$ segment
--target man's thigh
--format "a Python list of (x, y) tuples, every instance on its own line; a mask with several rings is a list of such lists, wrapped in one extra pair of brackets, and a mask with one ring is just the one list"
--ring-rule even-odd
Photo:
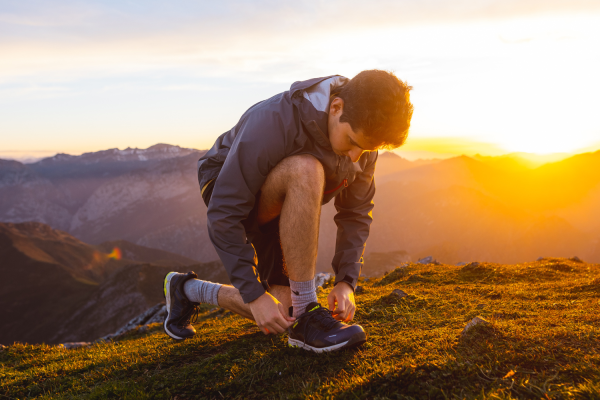
[(300, 185), (305, 184), (320, 186), (324, 186), (324, 180), (319, 183), (319, 179), (313, 177), (323, 175), (323, 168), (319, 161), (311, 155), (304, 154), (289, 157), (284, 159), (271, 170), (261, 188), (257, 211), (257, 222), (261, 226), (280, 216), (285, 198), (291, 184)]

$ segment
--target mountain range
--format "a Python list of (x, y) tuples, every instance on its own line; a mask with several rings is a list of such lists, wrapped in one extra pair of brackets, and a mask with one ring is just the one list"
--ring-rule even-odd
[[(405, 251), (412, 260), (430, 255), (445, 263), (479, 260), (510, 263), (545, 256), (568, 257), (576, 255), (594, 261), (600, 261), (600, 174), (600, 152), (581, 154), (539, 166), (516, 154), (498, 157), (462, 156), (444, 160), (407, 160), (387, 151), (379, 155), (375, 177), (377, 188), (371, 233), (365, 254)], [(200, 197), (196, 174), (196, 162), (204, 151), (159, 144), (146, 149), (107, 150), (75, 156), (61, 154), (30, 164), (0, 159), (0, 221), (15, 223), (29, 221), (42, 222), (94, 245), (113, 240), (125, 240), (134, 244), (167, 251), (198, 261), (218, 260), (206, 231), (206, 209)], [(317, 270), (329, 271), (335, 245), (336, 227), (333, 221), (335, 210), (331, 203), (323, 207)]]

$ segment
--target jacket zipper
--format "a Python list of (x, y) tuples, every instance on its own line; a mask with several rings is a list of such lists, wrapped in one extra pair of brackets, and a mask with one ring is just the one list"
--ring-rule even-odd
[(348, 179), (344, 179), (337, 187), (331, 190), (323, 192), (325, 193), (323, 194), (328, 194), (332, 193), (336, 191), (343, 185), (344, 187), (348, 187), (347, 180)]

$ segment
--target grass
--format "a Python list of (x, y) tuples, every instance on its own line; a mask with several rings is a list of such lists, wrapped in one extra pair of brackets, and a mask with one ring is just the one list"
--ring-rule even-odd
[[(369, 334), (369, 341), (359, 349), (319, 355), (287, 347), (287, 336), (264, 336), (249, 320), (204, 308), (196, 327), (198, 333), (194, 339), (178, 343), (167, 338), (158, 323), (145, 333), (133, 332), (119, 341), (99, 344), (83, 349), (65, 350), (55, 346), (16, 344), (0, 352), (0, 398), (45, 398), (128, 399), (256, 398), (431, 399), (600, 398), (600, 266), (564, 259), (546, 259), (541, 261), (514, 265), (470, 264), (463, 267), (411, 264), (388, 274), (381, 279), (359, 283), (365, 290), (356, 296), (358, 309), (355, 318)], [(490, 325), (480, 325), (461, 336), (462, 328), (477, 315), (490, 321)], [(389, 295), (396, 287), (410, 295), (399, 299)], [(325, 306), (329, 287), (318, 297)]]

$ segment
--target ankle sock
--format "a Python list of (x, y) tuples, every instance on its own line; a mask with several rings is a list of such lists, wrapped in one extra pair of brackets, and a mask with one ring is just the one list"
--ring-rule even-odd
[(297, 317), (305, 312), (308, 304), (312, 302), (318, 302), (315, 285), (314, 278), (308, 281), (302, 282), (297, 282), (290, 279), (289, 281), (290, 283), (291, 295), (293, 310), (293, 317)]
[(185, 282), (183, 289), (186, 296), (191, 302), (198, 303), (206, 303), (218, 306), (218, 292), (222, 285), (217, 283), (196, 279), (190, 279)]

